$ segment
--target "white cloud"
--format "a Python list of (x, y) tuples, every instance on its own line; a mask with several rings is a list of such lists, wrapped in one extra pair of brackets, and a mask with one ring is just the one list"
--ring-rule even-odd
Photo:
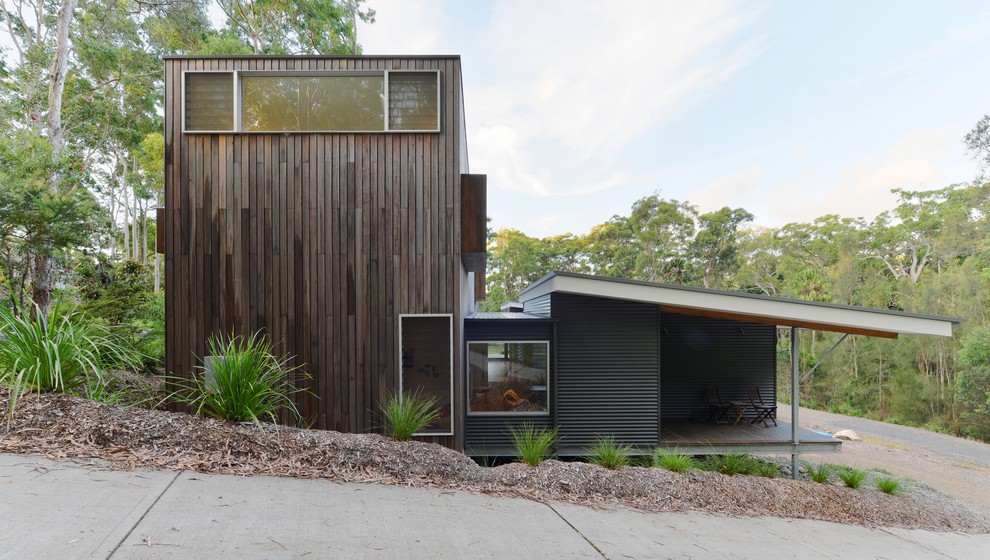
[(810, 188), (800, 180), (794, 179), (776, 184), (769, 199), (770, 222), (791, 221), (809, 221), (826, 214), (833, 213), (848, 217), (862, 217), (871, 219), (881, 212), (893, 208), (898, 198), (890, 189), (924, 190), (946, 186), (954, 180), (944, 172), (953, 169), (950, 160), (958, 158), (962, 129), (953, 125), (933, 130), (912, 130), (899, 139), (881, 155), (864, 157), (840, 173), (821, 189)]
[(752, 208), (754, 203), (759, 199), (757, 187), (764, 174), (762, 166), (758, 165), (749, 169), (733, 173), (695, 190), (689, 191), (686, 199), (691, 203), (697, 205), (702, 212), (714, 211), (726, 206), (733, 207)]

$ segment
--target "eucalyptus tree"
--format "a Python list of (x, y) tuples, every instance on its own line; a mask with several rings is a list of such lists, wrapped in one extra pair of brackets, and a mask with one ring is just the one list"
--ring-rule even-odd
[(357, 19), (373, 23), (375, 14), (374, 10), (361, 8), (364, 0), (217, 0), (218, 5), (226, 17), (223, 39), (237, 37), (250, 47), (253, 54), (360, 54), (360, 48), (356, 36)]

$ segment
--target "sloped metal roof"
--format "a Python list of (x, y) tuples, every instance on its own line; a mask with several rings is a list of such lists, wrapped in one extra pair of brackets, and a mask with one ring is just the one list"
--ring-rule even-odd
[(953, 326), (963, 321), (957, 318), (880, 309), (741, 293), (564, 272), (552, 272), (531, 285), (519, 294), (519, 301), (524, 302), (549, 293), (557, 292), (658, 304), (664, 312), (719, 318), (891, 338), (895, 338), (900, 334), (951, 336)]

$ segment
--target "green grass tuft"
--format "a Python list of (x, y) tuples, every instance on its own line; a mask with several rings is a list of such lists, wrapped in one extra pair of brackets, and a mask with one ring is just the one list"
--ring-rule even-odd
[(603, 467), (609, 469), (614, 469), (630, 465), (630, 458), (632, 450), (632, 446), (627, 444), (617, 444), (613, 436), (603, 436), (599, 435), (587, 450), (589, 462)]
[(249, 337), (231, 336), (211, 337), (208, 341), (208, 351), (211, 358), (208, 368), (206, 363), (201, 367), (202, 373), (183, 383), (188, 391), (176, 394), (177, 399), (194, 407), (198, 414), (230, 421), (249, 421), (260, 423), (263, 419), (275, 422), (279, 411), (283, 409), (298, 421), (301, 417), (291, 397), (302, 390), (294, 387), (292, 377), (296, 375), (304, 376), (298, 367), (288, 367), (288, 359), (279, 359), (273, 355), (271, 345), (258, 332)]
[(557, 426), (551, 429), (534, 427), (531, 423), (523, 423), (519, 429), (509, 426), (509, 432), (513, 440), (516, 450), (516, 454), (521, 461), (533, 466), (537, 466), (545, 460), (551, 457), (558, 440), (558, 431)]
[(439, 418), (439, 410), (436, 406), (437, 401), (436, 397), (426, 397), (419, 388), (415, 391), (401, 395), (392, 392), (380, 405), (381, 413), (384, 420), (386, 434), (398, 441), (406, 441), (411, 439), (414, 435)]
[(866, 472), (850, 467), (840, 468), (836, 473), (837, 475), (847, 487), (857, 489), (860, 487), (867, 474)]
[(753, 475), (769, 478), (777, 478), (780, 474), (780, 467), (775, 463), (763, 460), (754, 460), (752, 472)]
[(874, 482), (877, 489), (889, 495), (893, 495), (901, 493), (904, 489), (902, 484), (898, 479), (890, 477), (881, 477)]
[(823, 463), (817, 465), (807, 464), (807, 471), (810, 478), (815, 482), (823, 484), (827, 484), (831, 480), (832, 468), (828, 463)]
[(728, 475), (751, 475), (756, 473), (758, 461), (747, 454), (737, 453), (722, 455), (708, 455), (701, 463), (701, 469), (721, 473)]
[(681, 473), (696, 469), (698, 465), (692, 456), (680, 452), (657, 448), (653, 455), (653, 466), (674, 472)]
[[(31, 319), (30, 309), (20, 305), (16, 311), (0, 307), (0, 380), (10, 391), (8, 425), (12, 420), (18, 398), (29, 391), (73, 393), (99, 400), (107, 396), (106, 389), (105, 372), (111, 369), (133, 367), (134, 362), (127, 351), (108, 330), (95, 323), (87, 321), (64, 301), (55, 301), (50, 309), (48, 317), (41, 320)], [(40, 310), (35, 306), (35, 314)]]

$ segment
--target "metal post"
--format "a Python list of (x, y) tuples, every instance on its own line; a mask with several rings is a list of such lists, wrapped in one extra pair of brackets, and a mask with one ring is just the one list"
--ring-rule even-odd
[(791, 383), (792, 387), (791, 396), (791, 401), (792, 443), (793, 447), (792, 456), (792, 478), (796, 481), (799, 477), (799, 428), (800, 372), (798, 327), (791, 327)]

